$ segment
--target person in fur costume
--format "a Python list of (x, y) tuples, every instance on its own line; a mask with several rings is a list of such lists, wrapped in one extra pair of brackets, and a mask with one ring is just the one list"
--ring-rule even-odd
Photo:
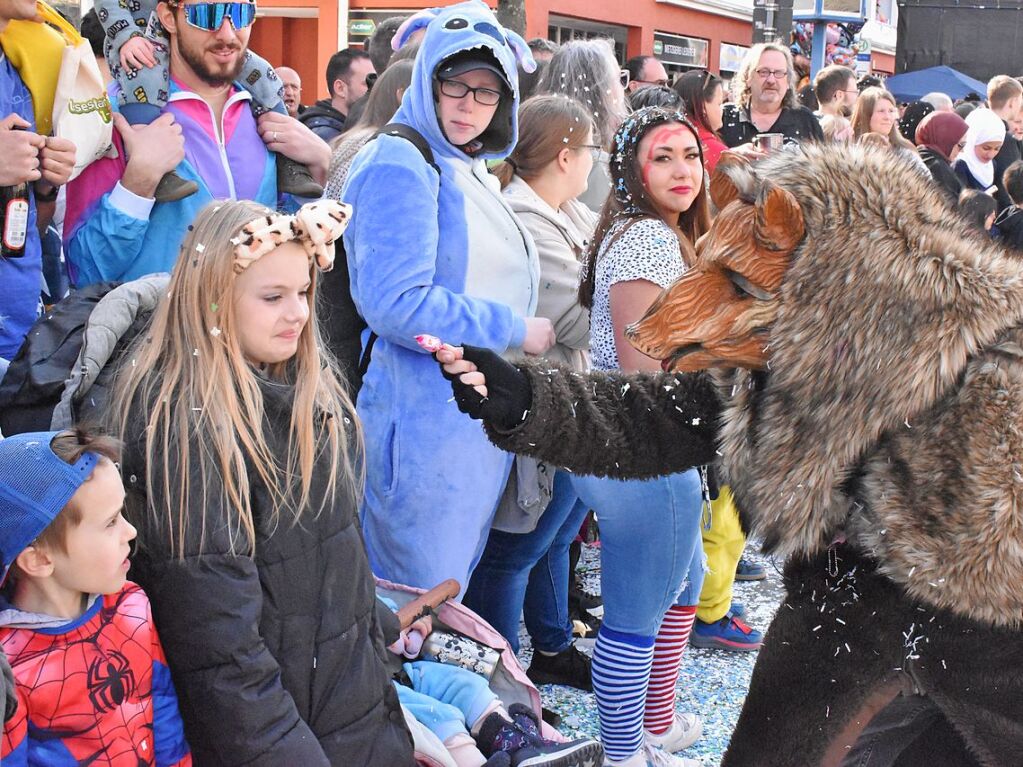
[(461, 409), (482, 420), (494, 444), (579, 472), (634, 478), (673, 472), (720, 457), (748, 531), (762, 538), (765, 550), (785, 558), (785, 601), (769, 630), (722, 767), (981, 765), (991, 767), (1019, 764), (1023, 753), (1023, 509), (1023, 428), (1023, 277), (1014, 258), (991, 242), (962, 234), (933, 185), (911, 165), (883, 150), (806, 145), (772, 155), (752, 166), (732, 156), (719, 165), (711, 188), (720, 214), (700, 245), (698, 265), (660, 297), (629, 335), (639, 350), (663, 361), (664, 375), (582, 375), (544, 365), (510, 365), (479, 349), (447, 347), (438, 353)]

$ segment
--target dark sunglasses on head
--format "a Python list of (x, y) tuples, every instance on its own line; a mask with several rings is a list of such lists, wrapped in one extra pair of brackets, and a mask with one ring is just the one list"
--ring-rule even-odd
[(230, 21), (234, 29), (240, 29), (250, 26), (254, 21), (256, 13), (256, 6), (254, 2), (208, 2), (182, 5), (187, 23), (192, 26), (207, 31), (218, 31), (226, 18)]

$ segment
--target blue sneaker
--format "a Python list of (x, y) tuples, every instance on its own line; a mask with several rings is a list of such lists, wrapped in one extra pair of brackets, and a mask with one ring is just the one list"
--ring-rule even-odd
[(690, 636), (689, 643), (692, 647), (703, 649), (715, 649), (736, 652), (746, 652), (758, 650), (762, 646), (763, 637), (762, 633), (750, 627), (743, 621), (733, 615), (726, 614), (722, 619), (713, 623), (707, 623), (697, 619), (694, 623)]
[(729, 612), (733, 617), (742, 618), (746, 615), (746, 609), (744, 605), (740, 603), (732, 601), (730, 605)]
[(737, 581), (757, 581), (767, 579), (766, 568), (762, 565), (746, 558), (742, 557), (737, 565), (735, 579)]

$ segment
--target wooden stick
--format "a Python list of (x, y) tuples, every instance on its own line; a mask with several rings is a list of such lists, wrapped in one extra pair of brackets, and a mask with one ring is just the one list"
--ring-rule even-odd
[(401, 624), (401, 628), (405, 629), (412, 625), (415, 621), (427, 615), (431, 615), (443, 603), (457, 596), (461, 588), (457, 580), (449, 579), (399, 608), (396, 614)]

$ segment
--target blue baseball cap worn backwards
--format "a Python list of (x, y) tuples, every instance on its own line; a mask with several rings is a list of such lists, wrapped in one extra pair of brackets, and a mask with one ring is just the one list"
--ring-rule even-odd
[(0, 440), (0, 568), (0, 582), (4, 578), (16, 557), (26, 548), (50, 525), (76, 492), (92, 473), (99, 459), (97, 454), (85, 452), (74, 465), (69, 464), (52, 452), (51, 443), (60, 431), (17, 434)]

